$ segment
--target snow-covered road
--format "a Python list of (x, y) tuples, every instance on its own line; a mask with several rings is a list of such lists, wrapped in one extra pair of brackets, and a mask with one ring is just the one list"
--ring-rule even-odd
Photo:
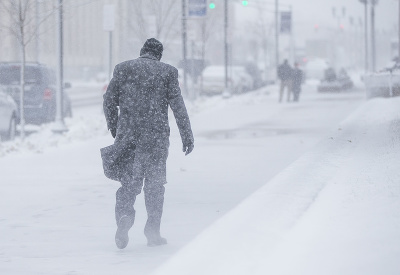
[[(131, 242), (125, 250), (119, 251), (113, 241), (115, 231), (114, 216), (114, 195), (119, 184), (103, 177), (98, 148), (111, 144), (112, 139), (106, 131), (99, 106), (78, 109), (73, 119), (67, 120), (70, 131), (61, 137), (53, 136), (49, 126), (43, 126), (39, 133), (30, 135), (25, 142), (17, 141), (0, 145), (0, 221), (2, 232), (0, 251), (0, 274), (149, 274), (168, 260), (179, 250), (196, 238), (202, 231), (229, 212), (298, 158), (313, 148), (319, 141), (328, 142), (345, 131), (350, 135), (353, 129), (346, 129), (339, 123), (365, 101), (363, 91), (355, 91), (343, 94), (317, 94), (313, 86), (307, 86), (299, 103), (277, 103), (277, 87), (272, 87), (228, 99), (214, 98), (201, 100), (188, 104), (196, 141), (194, 153), (186, 157), (181, 152), (181, 145), (175, 125), (171, 120), (172, 132), (166, 191), (165, 208), (161, 233), (170, 241), (166, 247), (148, 248), (142, 233), (146, 217), (142, 195), (136, 202), (137, 217), (135, 225), (130, 234)], [(250, 217), (258, 212), (264, 213), (263, 209), (252, 209), (248, 214), (249, 220), (244, 220), (245, 226), (252, 228)], [(344, 141), (332, 154), (338, 153), (354, 141)], [(313, 167), (317, 159), (306, 159), (303, 169)], [(296, 188), (285, 199), (296, 197)], [(287, 214), (295, 220), (297, 210)], [(329, 172), (321, 169), (321, 178)], [(334, 208), (327, 208), (333, 216)], [(301, 243), (308, 239), (294, 239)], [(278, 233), (270, 230), (265, 235)], [(272, 208), (265, 213), (273, 213)], [(321, 226), (330, 225), (324, 222)], [(329, 161), (334, 163), (335, 157)], [(233, 237), (232, 244), (237, 240)], [(230, 274), (223, 272), (215, 274)]]
[(99, 105), (102, 103), (103, 97), (102, 97), (105, 90), (105, 83), (91, 82), (87, 83), (75, 83), (68, 89), (66, 91), (68, 95), (71, 100), (72, 108), (79, 108), (88, 106)]

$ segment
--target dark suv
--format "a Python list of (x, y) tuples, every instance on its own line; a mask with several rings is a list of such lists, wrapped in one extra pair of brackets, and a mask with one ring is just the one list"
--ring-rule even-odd
[[(26, 123), (39, 124), (54, 121), (56, 113), (56, 79), (54, 71), (44, 65), (36, 63), (26, 63), (25, 68), (25, 82), (24, 105), (24, 115)], [(20, 109), (20, 78), (21, 64), (16, 62), (12, 63), (0, 63), (0, 87), (14, 99)], [(63, 117), (72, 116), (71, 103), (69, 98), (65, 92), (63, 92)]]

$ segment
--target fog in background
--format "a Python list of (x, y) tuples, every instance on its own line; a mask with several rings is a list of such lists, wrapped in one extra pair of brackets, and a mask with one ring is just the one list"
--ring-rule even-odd
[[(101, 0), (64, 0), (64, 62), (66, 79), (97, 80), (106, 81), (109, 70), (109, 33), (103, 29), (103, 6), (113, 3), (115, 20), (112, 36), (112, 67), (120, 61), (137, 57), (141, 47), (147, 38), (154, 37), (162, 41), (165, 47), (163, 61), (178, 67), (182, 67), (182, 2), (178, 0), (141, 0), (123, 1)], [(365, 61), (364, 44), (364, 6), (359, 1), (331, 0), (279, 0), (279, 11), (292, 11), (292, 34), (281, 34), (279, 38), (279, 61), (288, 58), (291, 62), (318, 58), (328, 59), (337, 70), (342, 67), (353, 70), (363, 70)], [(255, 64), (264, 71), (264, 76), (273, 75), (276, 66), (275, 37), (275, 1), (250, 0), (248, 6), (244, 7), (239, 0), (230, 0), (228, 36), (229, 48), (229, 65)], [(215, 0), (215, 9), (208, 8), (206, 18), (189, 18), (187, 22), (188, 30), (187, 59), (204, 60), (205, 65), (224, 65), (224, 21), (223, 0)], [(36, 2), (27, 0), (33, 3), (31, 13), (32, 19), (28, 31), (34, 32), (36, 20), (46, 18), (39, 26), (38, 38), (31, 41), (27, 47), (27, 60), (40, 62), (56, 67), (56, 34), (55, 13), (56, 1), (44, 0)], [(376, 6), (376, 64), (377, 69), (383, 66), (397, 54), (397, 47), (393, 41), (397, 40), (398, 20), (398, 0), (381, 0)], [(1, 10), (1, 30), (0, 61), (20, 61), (20, 53), (18, 44), (9, 29), (10, 25), (6, 10)], [(371, 39), (370, 28), (368, 34)]]

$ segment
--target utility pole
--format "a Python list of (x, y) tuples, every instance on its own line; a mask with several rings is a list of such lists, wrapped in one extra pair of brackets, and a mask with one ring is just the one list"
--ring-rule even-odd
[[(22, 58), (21, 68), (20, 79), (20, 101), (19, 105), (20, 111), (20, 126), (21, 130), (20, 135), (22, 140), (24, 140), (25, 136), (25, 114), (24, 110), (25, 106), (24, 100), (25, 88), (25, 70), (26, 56), (26, 52), (24, 47), (25, 41), (25, 33), (24, 20), (21, 20), (22, 16), (19, 17), (20, 21), (19, 22), (20, 26), (19, 26), (21, 43), (20, 43)], [(18, 11), (21, 16), (22, 10), (22, 5), (21, 1), (18, 1)]]
[(333, 58), (334, 63), (334, 67), (343, 66), (343, 57), (340, 53), (339, 47), (340, 48), (346, 45), (345, 37), (343, 33), (343, 29), (344, 27), (341, 22), (343, 21), (340, 21), (346, 17), (346, 8), (343, 6), (341, 10), (341, 14), (338, 12), (336, 12), (336, 7), (332, 7), (332, 14), (335, 19), (337, 19), (337, 24), (338, 32), (334, 39), (335, 48), (333, 53), (334, 55), (334, 60)]
[(376, 68), (376, 50), (375, 31), (375, 5), (376, 5), (378, 1), (376, 0), (372, 0), (371, 7), (371, 46), (372, 58), (372, 62), (371, 66), (372, 72), (375, 72)]
[(367, 0), (363, 0), (365, 1), (365, 15), (364, 19), (365, 31), (365, 72), (368, 72), (369, 70), (369, 55), (368, 38), (368, 5)]
[(229, 55), (228, 42), (228, 0), (224, 0), (224, 53), (225, 59), (224, 57), (225, 65), (225, 88), (222, 96), (226, 98), (231, 96), (230, 91), (228, 85), (228, 63), (229, 65), (228, 59)]
[(367, 73), (369, 69), (369, 61), (368, 42), (368, 0), (359, 0), (360, 2), (364, 4), (364, 26), (365, 50), (365, 73)]
[(40, 9), (40, 1), (38, 0), (36, 1), (35, 12), (35, 19), (36, 23), (35, 36), (35, 50), (36, 60), (39, 64), (39, 56), (40, 52), (39, 45), (39, 31), (40, 17), (39, 13), (40, 15), (39, 7)]
[(112, 67), (112, 33), (114, 32), (110, 31), (109, 32), (109, 52), (108, 69), (108, 76), (111, 80), (113, 72)]
[(184, 87), (184, 95), (187, 96), (188, 96), (187, 78), (187, 25), (186, 6), (186, 0), (182, 0), (182, 41), (183, 59)]
[(57, 19), (56, 17), (57, 31), (57, 51), (58, 61), (57, 72), (56, 109), (56, 115), (54, 128), (52, 130), (56, 133), (62, 133), (68, 130), (64, 122), (63, 113), (63, 0), (55, 0), (59, 3), (55, 6), (58, 6)]
[(290, 30), (290, 52), (291, 60), (292, 64), (296, 62), (296, 50), (294, 36), (293, 31), (294, 33), (293, 23), (292, 25), (293, 19), (293, 9), (291, 4), (290, 6), (291, 23)]
[(111, 80), (112, 76), (112, 51), (113, 53), (112, 45), (113, 47), (112, 41), (113, 33), (115, 25), (114, 10), (114, 5), (110, 4), (108, 4), (103, 6), (103, 30), (108, 32), (109, 45), (108, 46), (108, 76)]
[(275, 56), (276, 54), (275, 58), (276, 68), (278, 68), (279, 64), (279, 17), (278, 19), (279, 12), (279, 1), (277, 0), (275, 0)]
[(194, 54), (195, 50), (195, 41), (193, 40), (191, 40), (191, 71), (192, 85), (191, 90), (192, 88), (191, 98), (194, 99), (195, 99), (197, 95), (196, 96), (195, 89), (196, 91), (195, 86), (197, 84), (195, 70)]

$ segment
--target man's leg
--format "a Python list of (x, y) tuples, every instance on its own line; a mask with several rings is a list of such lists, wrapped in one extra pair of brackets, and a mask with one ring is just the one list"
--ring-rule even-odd
[(166, 239), (162, 238), (160, 232), (160, 228), (163, 209), (165, 188), (163, 184), (166, 184), (166, 162), (168, 154), (168, 148), (157, 148), (150, 159), (146, 170), (145, 177), (144, 190), (145, 202), (148, 218), (144, 229), (144, 233), (148, 241), (148, 246), (153, 246), (162, 245), (167, 243)]
[(280, 84), (280, 88), (279, 101), (280, 102), (282, 101), (284, 90), (285, 85), (283, 79)]
[(291, 81), (289, 80), (286, 81), (287, 91), (287, 101), (289, 102), (291, 97), (292, 89)]
[(155, 246), (165, 244), (167, 243), (166, 239), (162, 238), (160, 232), (160, 228), (162, 215), (163, 211), (164, 197), (165, 188), (162, 184), (157, 186), (153, 186), (149, 188), (144, 188), (145, 194), (145, 202), (148, 218), (144, 230), (145, 235), (148, 241), (148, 246)]
[(128, 186), (123, 184), (123, 185), (117, 190), (116, 195), (115, 215), (117, 226), (119, 222), (121, 218), (121, 217), (126, 216), (130, 217), (132, 221), (132, 226), (135, 216), (134, 203), (135, 203), (137, 192), (131, 189), (129, 185)]
[(299, 88), (297, 87), (296, 86), (293, 90), (294, 97), (294, 101), (298, 102), (299, 96)]
[(117, 190), (116, 197), (115, 214), (117, 226), (117, 231), (115, 235), (115, 242), (118, 248), (122, 249), (126, 247), (129, 241), (129, 237), (128, 234), (129, 230), (133, 225), (135, 217), (135, 211), (133, 206), (136, 198), (136, 194), (132, 193), (126, 186), (122, 186)]
[(301, 87), (302, 86), (298, 87), (297, 96), (297, 101), (299, 101), (299, 99), (301, 91)]
[(122, 179), (121, 184), (122, 186), (117, 190), (116, 195), (115, 215), (117, 226), (117, 231), (115, 237), (115, 241), (118, 248), (122, 249), (126, 247), (129, 241), (128, 233), (130, 229), (134, 224), (135, 216), (134, 204), (136, 199), (136, 196), (141, 193), (141, 190), (143, 186), (143, 173), (144, 169), (143, 162), (144, 162), (142, 154), (136, 152), (132, 165), (127, 165), (127, 167), (131, 167), (132, 171), (126, 171), (126, 176)]

